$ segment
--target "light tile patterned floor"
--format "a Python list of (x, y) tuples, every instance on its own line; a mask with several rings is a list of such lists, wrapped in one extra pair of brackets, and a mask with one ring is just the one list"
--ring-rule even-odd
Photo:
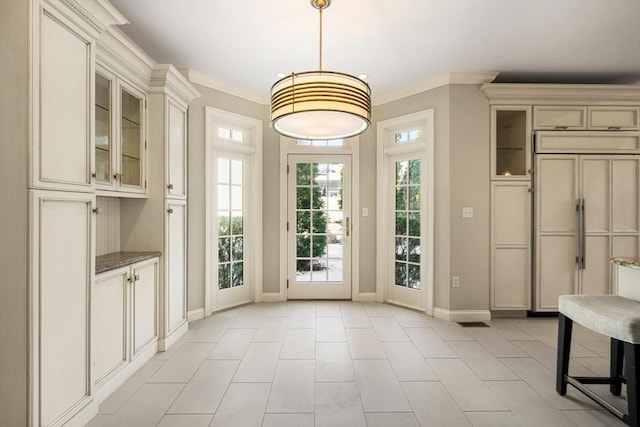
[[(558, 396), (554, 390), (556, 318), (493, 319), (489, 328), (463, 328), (456, 324), (431, 318), (410, 310), (389, 305), (371, 303), (294, 301), (283, 303), (253, 304), (220, 313), (191, 324), (189, 332), (167, 352), (158, 354), (100, 405), (100, 414), (90, 422), (89, 426), (233, 427), (314, 427), (493, 426), (621, 426), (625, 425), (570, 387), (567, 397)], [(575, 325), (570, 372), (575, 375), (607, 375), (609, 339)], [(599, 394), (626, 412), (626, 400), (610, 396), (607, 386), (594, 386)]]

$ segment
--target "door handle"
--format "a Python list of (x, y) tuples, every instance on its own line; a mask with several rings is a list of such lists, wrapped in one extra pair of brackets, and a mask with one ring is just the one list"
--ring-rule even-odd
[(581, 213), (581, 199), (577, 199), (575, 204), (576, 216), (576, 246), (575, 261), (580, 270), (581, 265), (582, 243), (582, 233), (581, 226), (582, 228)]
[(585, 199), (581, 199), (581, 228), (582, 234), (581, 238), (582, 242), (581, 247), (581, 269), (586, 270), (586, 212)]
[(350, 218), (348, 217), (346, 217), (346, 226), (345, 228), (346, 232), (346, 236), (349, 237), (350, 233)]

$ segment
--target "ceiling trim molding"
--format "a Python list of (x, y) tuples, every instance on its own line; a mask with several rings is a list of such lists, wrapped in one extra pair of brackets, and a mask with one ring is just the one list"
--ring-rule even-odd
[(170, 94), (181, 100), (187, 105), (191, 103), (195, 99), (200, 97), (201, 95), (186, 77), (181, 73), (171, 64), (156, 64), (151, 74), (150, 93), (161, 93)]
[(478, 85), (490, 83), (495, 79), (498, 74), (496, 71), (489, 73), (448, 73), (426, 81), (412, 87), (386, 95), (375, 97), (372, 103), (377, 106), (401, 99), (419, 93), (452, 84), (474, 84)]
[(231, 85), (199, 71), (188, 68), (178, 70), (192, 83), (207, 87), (216, 90), (253, 102), (263, 105), (269, 105), (269, 100), (267, 96), (261, 96), (236, 86)]
[(481, 89), (492, 104), (520, 104), (527, 103), (564, 104), (569, 105), (579, 103), (606, 103), (611, 104), (611, 102), (636, 104), (640, 102), (640, 85), (611, 85), (603, 84), (599, 85), (565, 84), (528, 84), (506, 83), (493, 83), (483, 85)]

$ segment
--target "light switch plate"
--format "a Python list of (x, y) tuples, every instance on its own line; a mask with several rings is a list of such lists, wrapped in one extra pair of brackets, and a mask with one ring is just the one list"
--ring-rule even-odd
[(368, 208), (364, 207), (366, 208), (362, 208), (362, 215), (363, 217), (367, 217), (368, 215)]
[(473, 218), (474, 214), (473, 209), (473, 207), (463, 207), (462, 212), (462, 217), (465, 218)]

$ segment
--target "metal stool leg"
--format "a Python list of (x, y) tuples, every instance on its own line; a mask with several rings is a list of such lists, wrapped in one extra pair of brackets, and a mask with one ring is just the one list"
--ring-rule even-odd
[(565, 377), (568, 373), (570, 352), (573, 321), (561, 313), (559, 315), (557, 357), (556, 382), (556, 390), (559, 395), (566, 395), (567, 383)]
[(625, 374), (627, 388), (628, 410), (628, 423), (630, 427), (640, 427), (639, 418), (639, 401), (640, 397), (638, 388), (640, 385), (640, 344), (624, 343), (624, 352)]
[(623, 342), (613, 338), (611, 338), (610, 367), (610, 377), (612, 378), (612, 382), (610, 385), (610, 391), (614, 396), (619, 396), (621, 392), (623, 368), (624, 347)]

